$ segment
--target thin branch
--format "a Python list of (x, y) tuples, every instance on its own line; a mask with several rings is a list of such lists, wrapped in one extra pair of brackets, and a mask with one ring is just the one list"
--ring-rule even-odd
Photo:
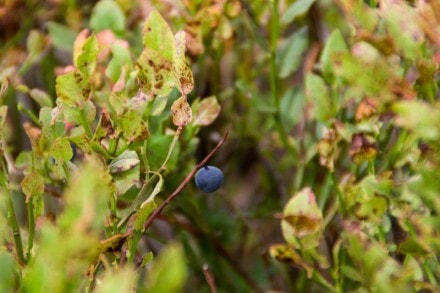
[(162, 211), (172, 200), (176, 198), (185, 187), (191, 180), (192, 178), (199, 169), (206, 165), (211, 158), (219, 149), (224, 143), (228, 135), (228, 132), (226, 132), (223, 138), (211, 152), (193, 169), (171, 195), (169, 195), (167, 199), (151, 214), (143, 226), (145, 232), (155, 219), (159, 216)]
[(217, 290), (215, 285), (215, 281), (213, 276), (209, 270), (208, 266), (209, 265), (205, 264), (202, 269), (203, 269), (203, 273), (207, 283), (208, 283), (210, 290), (211, 293), (217, 293)]

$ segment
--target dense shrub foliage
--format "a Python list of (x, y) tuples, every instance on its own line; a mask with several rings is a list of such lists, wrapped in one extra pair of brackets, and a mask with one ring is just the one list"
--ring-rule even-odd
[[(10, 0), (0, 7), (0, 292), (327, 292), (440, 292), (440, 112), (439, 93), (440, 35), (440, 1), (283, 0), (142, 1), (111, 0), (89, 1), (34, 1)], [(219, 166), (215, 178), (206, 177), (207, 165)]]

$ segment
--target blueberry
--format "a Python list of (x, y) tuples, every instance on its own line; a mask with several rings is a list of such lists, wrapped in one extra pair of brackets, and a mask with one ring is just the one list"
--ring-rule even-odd
[(212, 166), (205, 166), (202, 168), (196, 173), (195, 178), (195, 183), (198, 189), (199, 189), (204, 192), (209, 193), (213, 192), (219, 189), (223, 183), (224, 177), (222, 172), (219, 168)]

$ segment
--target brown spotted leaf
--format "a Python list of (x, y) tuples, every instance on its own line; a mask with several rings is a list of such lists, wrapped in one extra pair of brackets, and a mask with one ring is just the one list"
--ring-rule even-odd
[(175, 52), (176, 51), (174, 37), (167, 23), (157, 11), (153, 10), (149, 15), (145, 23), (143, 30), (143, 42), (145, 47), (137, 61), (137, 64), (140, 69), (138, 76), (143, 91), (149, 95), (166, 95), (172, 90), (175, 85), (174, 67), (173, 67)]
[(23, 193), (26, 195), (26, 201), (27, 201), (32, 197), (40, 196), (43, 194), (44, 190), (44, 182), (43, 177), (36, 172), (29, 173), (31, 174), (26, 175), (24, 179), (21, 184)]
[(133, 168), (139, 164), (139, 159), (135, 151), (125, 151), (111, 162), (109, 165), (110, 173), (114, 174), (115, 173), (119, 173), (124, 172)]
[(194, 86), (194, 81), (192, 72), (190, 68), (186, 63), (185, 59), (186, 37), (185, 31), (180, 30), (175, 36), (175, 45), (176, 47), (174, 59), (174, 70), (176, 78), (176, 82), (177, 86), (182, 94), (185, 95), (189, 93), (193, 90)]
[(91, 85), (88, 79), (79, 70), (75, 70), (66, 74), (58, 76), (56, 80), (56, 92), (60, 102), (66, 104), (70, 106), (82, 106), (83, 103), (88, 100), (89, 96), (91, 92)]
[(4, 106), (0, 106), (0, 139), (2, 139), (3, 134), (3, 130), (6, 120), (6, 119), (8, 108), (7, 106), (3, 105)]
[(316, 202), (315, 196), (313, 192), (310, 188), (304, 188), (298, 192), (289, 200), (284, 209), (281, 224), (283, 235), (287, 243), (297, 245), (303, 249), (312, 248), (318, 246), (323, 232), (323, 215)]
[(171, 107), (171, 110), (173, 118), (173, 123), (177, 126), (181, 127), (191, 123), (192, 119), (192, 110), (189, 104), (188, 104), (186, 96), (182, 96), (176, 100)]
[(311, 278), (314, 270), (312, 266), (308, 264), (294, 248), (290, 245), (279, 244), (275, 244), (270, 246), (269, 251), (270, 255), (275, 259), (283, 263), (287, 264), (291, 266), (297, 266), (301, 267), (306, 270), (307, 276)]

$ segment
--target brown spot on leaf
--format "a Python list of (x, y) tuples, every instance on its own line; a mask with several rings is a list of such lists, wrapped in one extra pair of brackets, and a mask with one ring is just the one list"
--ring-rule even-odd
[(364, 133), (358, 133), (353, 135), (351, 145), (349, 150), (349, 154), (352, 160), (357, 164), (359, 164), (366, 160), (370, 160), (376, 156), (379, 150), (377, 145), (374, 141), (370, 141)]

